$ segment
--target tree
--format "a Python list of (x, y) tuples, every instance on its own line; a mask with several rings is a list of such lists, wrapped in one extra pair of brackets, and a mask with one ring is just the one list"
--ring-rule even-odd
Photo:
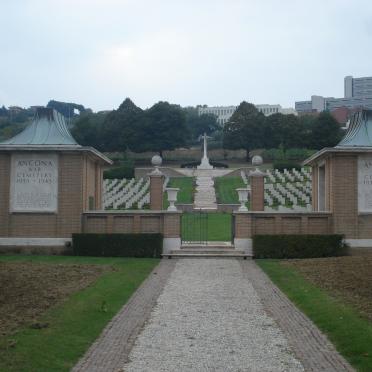
[(224, 127), (224, 132), (223, 147), (229, 149), (246, 149), (246, 160), (249, 161), (249, 154), (250, 150), (264, 146), (264, 132), (265, 118), (263, 114), (257, 110), (257, 109), (253, 104), (243, 101), (238, 107)]
[(139, 147), (141, 141), (140, 136), (143, 129), (145, 119), (143, 110), (138, 107), (128, 98), (126, 98), (117, 110), (113, 111), (107, 115), (104, 121), (102, 129), (102, 135), (103, 145), (106, 151), (125, 151), (126, 149), (130, 149), (134, 151)]
[(160, 101), (145, 112), (146, 119), (140, 133), (141, 138), (137, 137), (138, 141), (137, 146), (132, 150), (137, 151), (158, 151), (161, 157), (164, 150), (172, 150), (178, 147), (185, 146), (189, 137), (189, 132), (186, 123), (185, 113), (180, 106)]
[(266, 132), (264, 137), (265, 147), (268, 148), (276, 148), (280, 147), (284, 149), (284, 150), (293, 147), (302, 147), (303, 138), (303, 127), (299, 123), (299, 118), (292, 114), (284, 115), (280, 113), (276, 113), (265, 118), (266, 123), (265, 128)]
[(217, 116), (213, 114), (205, 114), (199, 115), (197, 108), (191, 107), (184, 108), (186, 116), (186, 125), (190, 133), (191, 140), (196, 141), (201, 134), (207, 133), (207, 135), (210, 135), (220, 128), (217, 122)]
[(329, 112), (322, 112), (314, 121), (312, 126), (311, 137), (309, 141), (309, 147), (316, 149), (321, 149), (325, 147), (332, 147), (336, 145), (340, 141), (342, 136), (342, 132), (339, 124), (338, 123)]
[(70, 103), (52, 100), (50, 100), (47, 105), (46, 107), (55, 109), (57, 111), (67, 118), (71, 118), (75, 115), (73, 110), (77, 109), (78, 110), (80, 114), (86, 112), (87, 110), (83, 105), (74, 103)]
[(72, 135), (77, 142), (81, 145), (86, 146), (91, 146), (96, 148), (99, 150), (104, 151), (106, 150), (104, 142), (103, 129), (103, 124), (106, 117), (108, 113), (84, 113), (77, 118), (71, 131)]

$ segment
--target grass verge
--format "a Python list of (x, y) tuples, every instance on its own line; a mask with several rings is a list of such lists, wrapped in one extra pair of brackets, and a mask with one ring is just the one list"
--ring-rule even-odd
[(182, 217), (182, 239), (185, 241), (202, 241), (206, 239), (209, 241), (231, 241), (231, 225), (232, 215), (228, 213), (208, 213), (205, 221), (202, 213), (201, 217), (196, 211), (195, 213), (184, 213)]
[(236, 190), (238, 188), (242, 188), (246, 187), (241, 177), (219, 177), (215, 179), (215, 185), (217, 200), (218, 204), (233, 204), (231, 203), (239, 204), (238, 194)]
[[(177, 195), (177, 202), (175, 203), (186, 204), (192, 204), (193, 202), (194, 185), (193, 184), (194, 179), (191, 177), (174, 177), (176, 178), (171, 178), (168, 184), (168, 187), (177, 188), (181, 189), (180, 190)], [(164, 193), (163, 202), (164, 208), (167, 208), (169, 205), (167, 197), (167, 193), (166, 192)]]
[(48, 256), (1, 256), (0, 260), (7, 261), (24, 261), (51, 264), (85, 264), (110, 265), (115, 269), (104, 274), (92, 285), (70, 296), (65, 302), (50, 309), (37, 320), (50, 324), (48, 328), (39, 329), (23, 328), (10, 337), (0, 337), (0, 371), (39, 371), (69, 371), (97, 337), (106, 325), (126, 302), (159, 261), (155, 259), (111, 258), (76, 257)]
[(257, 264), (262, 268), (271, 279), (288, 297), (301, 310), (325, 333), (335, 346), (338, 351), (359, 371), (372, 371), (372, 324), (367, 319), (363, 318), (357, 310), (337, 299), (329, 293), (315, 286), (308, 281), (295, 269), (283, 265), (277, 260), (256, 260)]

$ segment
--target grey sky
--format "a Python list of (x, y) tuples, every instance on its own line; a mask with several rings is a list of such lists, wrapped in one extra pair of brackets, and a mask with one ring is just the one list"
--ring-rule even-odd
[(50, 99), (81, 103), (95, 110), (116, 108), (127, 96), (143, 109), (162, 99), (185, 106), (198, 104), (219, 105), (239, 104), (243, 99), (254, 103), (278, 103), (285, 107), (294, 105), (294, 101), (309, 99), (311, 94), (339, 97), (343, 96), (343, 79), (345, 75), (372, 76), (372, 0), (314, 0), (310, 1), (290, 0), (157, 0), (1, 0), (0, 43), (0, 104), (26, 106), (44, 104)]

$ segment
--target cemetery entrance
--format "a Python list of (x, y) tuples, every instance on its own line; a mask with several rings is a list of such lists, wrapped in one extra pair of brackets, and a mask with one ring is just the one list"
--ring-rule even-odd
[(185, 213), (182, 216), (182, 244), (191, 244), (206, 245), (210, 242), (231, 242), (233, 239), (233, 219), (231, 213), (209, 212), (202, 210), (195, 210), (197, 211)]

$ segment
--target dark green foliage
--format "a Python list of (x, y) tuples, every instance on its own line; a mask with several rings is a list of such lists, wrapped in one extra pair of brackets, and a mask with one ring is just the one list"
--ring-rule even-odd
[(264, 147), (265, 131), (265, 116), (260, 112), (257, 109), (253, 104), (243, 101), (238, 107), (229, 120), (225, 125), (223, 130), (224, 134), (223, 143), (224, 148), (231, 149), (242, 149), (246, 150), (246, 158), (249, 159), (249, 152), (250, 150)]
[(81, 114), (87, 111), (83, 105), (74, 103), (70, 103), (52, 100), (50, 100), (47, 105), (48, 108), (53, 108), (67, 118), (72, 118), (75, 114), (74, 115), (74, 111), (76, 108), (79, 112)]
[(74, 123), (71, 133), (77, 143), (83, 146), (91, 146), (99, 150), (103, 151), (105, 150), (105, 146), (103, 134), (103, 124), (108, 113), (97, 113), (95, 114), (87, 112), (79, 116)]
[(253, 253), (255, 258), (274, 258), (281, 259), (304, 258), (312, 258), (327, 257), (347, 255), (348, 251), (347, 246), (344, 244), (342, 235), (332, 234), (334, 235), (255, 235), (253, 238)]
[(338, 144), (342, 136), (342, 132), (340, 126), (331, 114), (327, 112), (322, 112), (313, 123), (312, 128), (312, 134), (311, 138), (310, 143), (311, 148), (317, 149), (321, 149), (325, 147), (332, 147)]
[(306, 159), (311, 156), (314, 152), (314, 150), (310, 150), (303, 148), (290, 148), (285, 150), (281, 147), (279, 148), (274, 148), (265, 150), (262, 152), (262, 156), (265, 162), (278, 161), (283, 161), (291, 160), (302, 161)]
[[(190, 162), (181, 164), (180, 168), (196, 168), (199, 164), (200, 166), (200, 161), (193, 161), (195, 162)], [(229, 165), (224, 163), (212, 161), (210, 161), (210, 163), (213, 167), (218, 168), (229, 168)]]
[(151, 258), (160, 257), (162, 252), (163, 237), (162, 234), (116, 234), (92, 234), (72, 234), (74, 255), (79, 256), (117, 257), (134, 257)]
[(127, 160), (129, 161), (122, 162), (120, 166), (119, 167), (115, 167), (108, 170), (104, 171), (103, 178), (106, 179), (120, 179), (125, 178), (129, 179), (134, 177), (134, 165), (133, 161)]
[(142, 131), (142, 135), (139, 139), (138, 147), (130, 150), (141, 152), (144, 151), (158, 151), (161, 157), (164, 150), (172, 150), (178, 147), (186, 146), (189, 133), (186, 124), (186, 118), (185, 113), (180, 106), (160, 101), (147, 110), (146, 112), (144, 125)]
[(193, 107), (188, 107), (183, 109), (186, 115), (186, 125), (189, 131), (190, 135), (190, 139), (194, 142), (198, 140), (199, 136), (204, 134), (211, 135), (220, 128), (217, 122), (217, 116), (213, 114), (206, 114), (198, 115), (198, 109)]
[(281, 161), (275, 161), (273, 164), (273, 168), (275, 169), (279, 169), (277, 170), (282, 171), (285, 169), (293, 169), (300, 170), (301, 168), (301, 164), (291, 161), (287, 160), (283, 160)]

